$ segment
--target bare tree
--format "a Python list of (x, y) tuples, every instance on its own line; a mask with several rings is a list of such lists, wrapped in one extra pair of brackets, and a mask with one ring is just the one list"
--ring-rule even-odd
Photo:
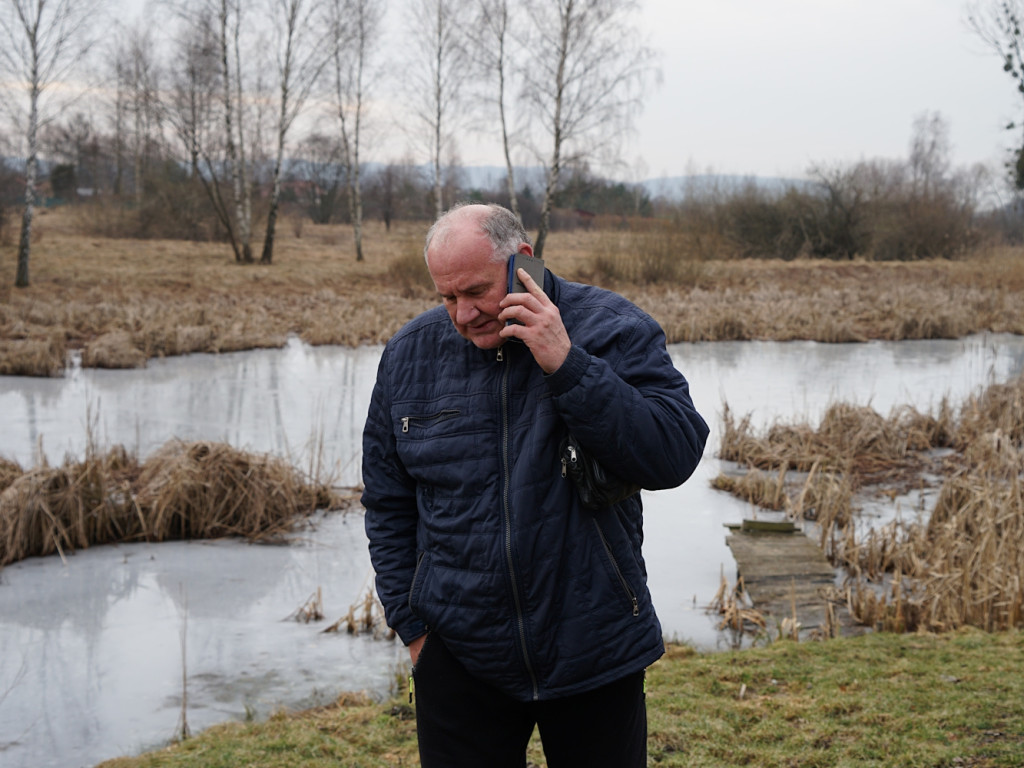
[(272, 174), (271, 189), (264, 245), (260, 261), (265, 264), (272, 263), (275, 234), (280, 195), (281, 174), (287, 134), (305, 102), (327, 60), (320, 49), (322, 34), (315, 23), (318, 16), (317, 0), (271, 0), (271, 19), (276, 40), (279, 98), (279, 111), (277, 125), (276, 154)]
[[(1011, 77), (1018, 92), (1024, 99), (1024, 11), (1021, 0), (988, 0), (984, 3), (974, 2), (968, 5), (967, 23), (972, 30), (987, 46), (1000, 57), (1004, 71)], [(1020, 138), (1008, 167), (1014, 187), (1019, 191), (1024, 191), (1024, 138)], [(1012, 121), (1005, 127), (1009, 130), (1021, 129), (1021, 121)]]
[(930, 198), (939, 192), (946, 185), (950, 167), (950, 156), (949, 125), (939, 112), (925, 112), (914, 119), (909, 151), (909, 162), (911, 194), (916, 197)]
[(468, 73), (465, 41), (462, 33), (467, 5), (465, 0), (410, 0), (411, 43), (412, 58), (402, 75), (409, 107), (423, 132), (413, 137), (427, 143), (432, 167), (432, 182), (435, 214), (439, 217), (444, 212), (442, 162), (451, 141), (451, 136), (460, 102), (460, 91)]
[(191, 177), (195, 179), (201, 176), (201, 162), (215, 132), (217, 94), (220, 90), (220, 78), (222, 74), (218, 58), (219, 40), (214, 31), (213, 15), (209, 8), (199, 8), (191, 24), (181, 32), (175, 46), (176, 58), (170, 66), (171, 80), (166, 102), (168, 118), (185, 152)]
[(530, 23), (528, 38), (529, 62), (524, 66), (525, 94), (536, 120), (547, 133), (550, 143), (546, 163), (546, 181), (539, 226), (534, 248), (537, 255), (542, 255), (563, 165), (596, 156), (599, 151), (610, 150), (630, 127), (634, 116), (642, 104), (643, 88), (653, 67), (653, 51), (642, 43), (639, 33), (631, 24), (631, 17), (639, 8), (634, 0), (525, 0), (524, 4)]
[[(123, 130), (125, 121), (131, 126), (128, 134), (132, 163), (133, 192), (136, 208), (142, 208), (145, 172), (153, 151), (160, 142), (161, 113), (160, 115), (158, 70), (154, 56), (154, 41), (148, 28), (139, 25), (127, 31), (126, 35), (119, 43), (114, 54), (114, 68), (117, 87), (117, 109), (121, 112), (115, 121)], [(123, 134), (118, 137), (119, 146), (123, 141)]]
[(342, 159), (343, 152), (337, 137), (314, 132), (304, 138), (299, 147), (299, 156), (301, 160), (295, 164), (298, 178), (306, 182), (300, 197), (304, 203), (307, 211), (314, 223), (327, 224), (334, 218), (341, 204), (341, 200), (344, 195), (347, 169)]
[(512, 212), (521, 219), (517, 201), (514, 166), (512, 159), (508, 109), (509, 105), (509, 86), (514, 69), (512, 51), (513, 38), (512, 31), (512, 16), (508, 0), (477, 0), (478, 18), (471, 28), (469, 50), (475, 65), (482, 72), (484, 80), (493, 87), (484, 97), (485, 102), (493, 106), (497, 113), (506, 168), (506, 186)]
[(330, 0), (329, 10), (332, 60), (334, 71), (334, 94), (344, 162), (348, 176), (350, 217), (353, 226), (356, 261), (363, 261), (362, 233), (363, 213), (360, 167), (360, 150), (366, 99), (377, 80), (371, 61), (378, 45), (385, 6), (383, 0)]
[[(89, 32), (99, 4), (94, 0), (34, 0), (0, 0), (0, 70), (12, 75), (15, 81), (23, 84), (27, 107), (23, 122), (27, 157), (25, 167), (25, 197), (18, 251), (15, 285), (21, 287), (29, 286), (29, 263), (38, 171), (38, 132), (40, 125), (46, 122), (53, 105), (45, 100), (48, 90), (66, 77), (74, 66), (81, 62), (93, 43)], [(15, 99), (11, 99), (7, 106), (13, 106)]]
[(252, 7), (237, 0), (183, 0), (170, 3), (183, 23), (175, 43), (175, 59), (171, 67), (172, 86), (167, 101), (169, 119), (186, 152), (192, 178), (202, 185), (219, 222), (224, 229), (238, 263), (252, 263), (253, 207), (252, 203), (255, 156), (260, 143), (260, 113), (251, 106), (263, 102), (260, 83), (251, 66), (242, 66), (256, 58), (249, 56), (249, 50), (257, 46), (248, 33), (245, 12)]
[[(227, 0), (221, 0), (226, 16), (222, 29), (222, 76), (224, 84), (224, 108), (226, 133), (235, 203), (235, 218), (241, 250), (241, 261), (250, 264), (253, 260), (251, 243), (253, 230), (252, 191), (249, 172), (251, 160), (247, 158), (247, 147), (250, 143), (245, 126), (245, 91), (243, 74), (241, 37), (242, 21), (242, 3), (237, 0), (228, 8)], [(233, 67), (229, 64), (228, 43), (229, 38)]]

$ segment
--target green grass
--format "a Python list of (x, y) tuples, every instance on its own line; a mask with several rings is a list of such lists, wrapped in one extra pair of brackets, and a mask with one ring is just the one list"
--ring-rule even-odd
[[(877, 634), (818, 643), (779, 642), (767, 647), (732, 652), (701, 654), (676, 645), (648, 673), (649, 766), (738, 766), (818, 768), (827, 766), (976, 767), (1024, 765), (1024, 634), (965, 630), (943, 635)], [(401, 700), (374, 704), (358, 698), (332, 707), (291, 714), (279, 714), (264, 723), (221, 725), (165, 750), (103, 763), (104, 768), (255, 766), (270, 768), (336, 766), (374, 768), (418, 766), (412, 710)], [(542, 753), (535, 740), (530, 751), (530, 762), (543, 767)]]

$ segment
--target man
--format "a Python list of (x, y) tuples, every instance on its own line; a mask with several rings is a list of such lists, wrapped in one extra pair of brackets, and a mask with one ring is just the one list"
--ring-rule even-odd
[(388, 623), (409, 647), (414, 670), (418, 741), (424, 768), (525, 766), (526, 744), (537, 725), (549, 766), (629, 767), (646, 765), (645, 668), (664, 653), (661, 628), (651, 603), (642, 554), (642, 507), (638, 492), (608, 509), (586, 509), (562, 466), (560, 445), (570, 431), (585, 451), (623, 479), (652, 490), (681, 484), (698, 466), (708, 429), (692, 405), (686, 381), (671, 363), (662, 331), (650, 317), (615, 293), (565, 281), (546, 271), (542, 286), (518, 270), (527, 292), (508, 293), (509, 256), (533, 253), (526, 233), (512, 213), (498, 206), (465, 205), (441, 216), (428, 233), (424, 257), (444, 305), (415, 318), (393, 337), (384, 350), (364, 432), (363, 495), (371, 557)]

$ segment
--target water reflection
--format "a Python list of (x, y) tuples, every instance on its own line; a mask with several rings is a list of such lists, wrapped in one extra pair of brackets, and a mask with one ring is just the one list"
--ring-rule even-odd
[[(328, 517), (284, 547), (250, 545), (234, 541), (123, 545), (78, 552), (63, 565), (58, 557), (31, 559), (0, 572), (0, 754), (8, 767), (90, 765), (101, 759), (158, 745), (173, 735), (181, 711), (182, 633), (185, 629), (190, 726), (197, 729), (226, 719), (327, 700), (344, 688), (386, 691), (405, 652), (395, 644), (320, 633), (321, 626), (284, 621), (320, 586), (329, 620), (337, 619), (363, 594), (370, 570), (360, 515)], [(721, 465), (715, 457), (723, 403), (761, 427), (777, 419), (816, 418), (835, 400), (871, 405), (882, 414), (903, 403), (927, 408), (947, 396), (955, 403), (992, 380), (1005, 381), (1024, 371), (1024, 339), (1009, 336), (978, 336), (966, 340), (842, 345), (754, 342), (675, 345), (670, 350), (712, 428), (709, 454), (683, 489), (645, 494), (645, 551), (652, 592), (666, 634), (710, 649), (728, 644), (702, 609), (718, 588), (721, 573), (732, 578), (734, 567), (722, 526), (751, 513), (746, 504), (709, 488)], [(311, 437), (322, 437), (324, 458), (343, 484), (358, 484), (360, 433), (381, 349), (310, 348), (292, 341), (283, 349), (155, 361), (141, 371), (75, 370), (61, 380), (0, 377), (0, 454), (30, 465), (38, 442), (51, 463), (84, 452), (90, 412), (94, 435), (101, 446), (120, 443), (146, 456), (170, 438), (215, 440), (308, 462)]]
[(0, 414), (4, 414), (0, 454), (30, 466), (40, 439), (47, 460), (58, 463), (67, 454), (83, 454), (90, 425), (99, 445), (119, 443), (146, 456), (170, 438), (219, 440), (235, 446), (287, 456), (304, 467), (310, 459), (310, 445), (323, 435), (328, 465), (336, 469), (339, 484), (358, 484), (360, 434), (381, 349), (372, 347), (341, 351), (337, 348), (310, 348), (292, 339), (284, 349), (156, 360), (143, 370), (113, 371), (74, 369), (63, 379), (30, 379), (0, 376)]

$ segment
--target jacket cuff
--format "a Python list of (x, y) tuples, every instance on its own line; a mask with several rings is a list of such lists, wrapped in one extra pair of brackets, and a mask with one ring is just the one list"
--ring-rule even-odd
[(573, 344), (566, 359), (558, 369), (545, 377), (550, 389), (555, 396), (561, 395), (573, 388), (579, 383), (591, 362), (591, 356), (581, 347)]
[(396, 632), (403, 643), (407, 646), (412, 642), (423, 635), (427, 634), (428, 630), (427, 625), (423, 622), (418, 620), (409, 623), (396, 630)]

